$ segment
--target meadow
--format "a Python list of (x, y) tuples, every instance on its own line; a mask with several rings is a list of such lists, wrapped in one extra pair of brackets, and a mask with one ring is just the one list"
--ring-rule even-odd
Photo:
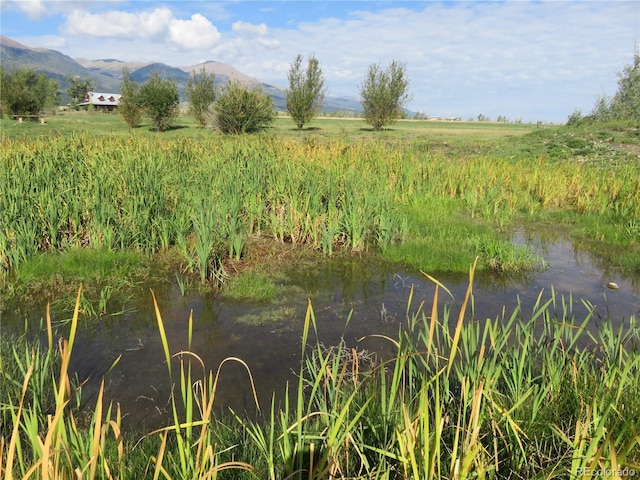
[[(262, 135), (224, 136), (198, 127), (186, 116), (171, 131), (158, 134), (145, 125), (130, 132), (116, 115), (67, 113), (48, 118), (46, 125), (2, 121), (0, 188), (0, 280), (3, 303), (34, 297), (54, 299), (73, 295), (73, 319), (60, 334), (54, 331), (48, 312), (40, 326), (42, 341), (4, 334), (0, 343), (0, 386), (6, 394), (0, 406), (0, 475), (9, 478), (539, 478), (625, 477), (640, 473), (639, 329), (633, 316), (616, 329), (605, 318), (594, 333), (585, 327), (593, 318), (574, 318), (571, 299), (553, 296), (530, 311), (488, 319), (473, 319), (473, 277), (485, 271), (500, 275), (542, 267), (544, 261), (510, 240), (515, 227), (540, 223), (560, 225), (616, 269), (640, 274), (640, 137), (637, 126), (621, 123), (579, 127), (461, 122), (400, 121), (384, 132), (373, 132), (360, 120), (319, 119), (300, 132), (284, 117)], [(212, 414), (221, 367), (209, 372), (194, 352), (171, 350), (160, 309), (155, 310), (167, 368), (173, 422), (156, 432), (124, 434), (119, 406), (102, 404), (102, 389), (89, 414), (82, 406), (82, 383), (68, 369), (80, 318), (98, 318), (112, 295), (124, 295), (146, 278), (185, 281), (206, 291), (233, 295), (233, 288), (264, 291), (271, 275), (277, 275), (284, 251), (288, 258), (319, 262), (331, 254), (375, 255), (431, 273), (470, 271), (469, 288), (458, 312), (438, 308), (438, 295), (448, 295), (447, 287), (438, 282), (433, 305), (413, 305), (409, 297), (405, 319), (395, 337), (384, 337), (393, 346), (394, 358), (384, 358), (341, 344), (328, 347), (315, 340), (318, 326), (310, 303), (304, 323), (298, 384), (290, 386), (284, 405), (256, 398), (259, 413), (253, 419), (235, 411), (222, 418)], [(233, 357), (223, 361), (243, 366), (251, 383), (251, 366)]]

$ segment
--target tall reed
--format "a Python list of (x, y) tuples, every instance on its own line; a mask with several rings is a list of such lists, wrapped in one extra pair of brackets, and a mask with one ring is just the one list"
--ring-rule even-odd
[(153, 252), (182, 243), (197, 257), (191, 260), (202, 279), (210, 279), (223, 257), (241, 258), (248, 234), (269, 235), (281, 241), (309, 244), (330, 254), (339, 245), (355, 251), (387, 245), (405, 237), (412, 220), (407, 207), (415, 198), (460, 199), (468, 215), (503, 226), (517, 214), (531, 214), (550, 209), (566, 209), (581, 213), (601, 215), (618, 225), (628, 241), (638, 241), (633, 222), (640, 216), (639, 166), (631, 162), (607, 167), (583, 162), (553, 162), (540, 158), (516, 161), (478, 156), (455, 159), (413, 148), (412, 144), (388, 144), (363, 140), (347, 143), (343, 139), (315, 142), (269, 138), (203, 138), (195, 142), (130, 137), (75, 135), (68, 137), (49, 137), (27, 142), (2, 137), (0, 165), (0, 265), (4, 272), (16, 269), (37, 252), (64, 250), (73, 246)]
[[(107, 442), (114, 442), (117, 449), (117, 456), (120, 462), (123, 456), (121, 428), (121, 414), (118, 406), (114, 412), (111, 405), (103, 407), (104, 380), (100, 387), (89, 428), (80, 428), (70, 403), (73, 393), (69, 366), (78, 324), (81, 293), (79, 289), (68, 339), (61, 339), (58, 347), (60, 358), (60, 368), (57, 378), (48, 378), (49, 384), (47, 390), (52, 392), (54, 400), (52, 413), (41, 411), (40, 399), (26, 393), (34, 391), (33, 374), (41, 364), (36, 363), (37, 358), (33, 357), (24, 377), (21, 394), (15, 407), (13, 403), (3, 404), (3, 409), (10, 408), (14, 428), (7, 438), (4, 433), (0, 444), (8, 446), (0, 461), (0, 469), (6, 479), (21, 478), (33, 478), (52, 479), (77, 477), (84, 478), (113, 478), (114, 473), (119, 477), (124, 473), (106, 457), (105, 447)], [(49, 350), (45, 360), (53, 354), (50, 317), (47, 311), (47, 323), (49, 335)], [(42, 386), (38, 380), (37, 394)]]

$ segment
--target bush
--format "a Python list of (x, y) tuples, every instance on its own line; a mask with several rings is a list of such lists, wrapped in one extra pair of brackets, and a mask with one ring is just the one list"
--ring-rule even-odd
[(403, 116), (402, 107), (412, 98), (407, 91), (409, 83), (406, 73), (406, 64), (393, 60), (385, 70), (378, 64), (370, 65), (364, 81), (360, 88), (360, 94), (366, 122), (373, 126), (375, 130), (381, 130), (388, 124)]
[(275, 117), (273, 110), (273, 103), (270, 97), (264, 92), (252, 89), (234, 80), (228, 84), (216, 102), (214, 109), (216, 116), (216, 124), (219, 130), (225, 133), (236, 134), (254, 132), (265, 128), (272, 123)]
[(146, 83), (141, 86), (137, 95), (138, 100), (146, 115), (150, 117), (152, 123), (157, 131), (164, 131), (169, 128), (178, 114), (179, 98), (179, 92), (175, 81), (163, 78), (159, 73), (155, 73)]
[[(581, 120), (591, 123), (598, 123), (621, 120), (629, 120), (635, 122), (640, 121), (640, 50), (636, 47), (633, 57), (633, 62), (624, 66), (623, 72), (618, 72), (618, 90), (612, 97), (604, 94), (597, 97), (594, 107), (591, 113)], [(576, 125), (574, 116), (575, 112), (569, 119), (568, 125)]]
[(203, 66), (198, 74), (194, 71), (191, 78), (187, 80), (186, 93), (189, 103), (189, 110), (201, 127), (205, 127), (211, 111), (211, 107), (215, 99), (216, 94), (214, 88), (215, 74), (211, 73), (207, 73)]
[(583, 115), (581, 110), (580, 109), (576, 109), (568, 118), (567, 125), (570, 126), (577, 126), (581, 124), (585, 121), (585, 117)]
[(139, 104), (138, 95), (138, 85), (134, 80), (130, 78), (130, 73), (128, 69), (124, 67), (123, 72), (123, 81), (121, 87), (121, 97), (119, 103), (118, 110), (130, 129), (138, 127), (140, 123), (143, 112)]

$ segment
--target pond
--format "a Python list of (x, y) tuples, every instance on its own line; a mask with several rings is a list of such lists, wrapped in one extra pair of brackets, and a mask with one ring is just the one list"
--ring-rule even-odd
[[(187, 349), (189, 317), (193, 318), (192, 351), (202, 359), (207, 369), (215, 371), (226, 357), (239, 357), (249, 365), (262, 407), (268, 407), (274, 392), (282, 393), (287, 382), (295, 382), (299, 367), (303, 326), (309, 300), (314, 310), (319, 340), (326, 345), (335, 345), (343, 336), (347, 344), (380, 355), (390, 354), (393, 345), (375, 334), (395, 336), (405, 320), (410, 294), (413, 290), (411, 308), (414, 312), (422, 302), (429, 312), (436, 285), (419, 271), (413, 271), (369, 257), (346, 257), (338, 255), (318, 267), (294, 266), (280, 282), (276, 302), (250, 304), (218, 298), (208, 299), (195, 292), (182, 292), (178, 284), (155, 286), (154, 290), (164, 322), (172, 353)], [(79, 331), (72, 359), (72, 367), (80, 379), (89, 379), (83, 390), (83, 401), (90, 403), (95, 398), (98, 383), (118, 356), (122, 356), (119, 362), (107, 375), (105, 385), (108, 399), (119, 402), (126, 416), (123, 424), (136, 429), (151, 429), (166, 423), (170, 388), (151, 293), (132, 301), (131, 313), (105, 318)], [(546, 235), (520, 233), (514, 234), (514, 242), (528, 245), (544, 259), (545, 267), (525, 275), (507, 278), (499, 275), (477, 274), (473, 286), (475, 319), (479, 321), (504, 316), (509, 317), (520, 301), (523, 317), (531, 312), (540, 295), (546, 301), (554, 288), (557, 298), (572, 296), (573, 311), (577, 320), (583, 320), (589, 311), (583, 300), (592, 304), (595, 311), (590, 325), (594, 328), (599, 321), (608, 317), (619, 323), (640, 312), (640, 279), (622, 275), (599, 263), (565, 237), (557, 236), (550, 241)], [(255, 409), (249, 376), (239, 363), (229, 362), (223, 366), (214, 406), (217, 411), (225, 411), (227, 407), (250, 412)], [(454, 316), (468, 286), (468, 275), (435, 275), (453, 294), (453, 299), (444, 292), (439, 293), (441, 300), (450, 304)], [(26, 312), (15, 309), (3, 319), (4, 326), (21, 324)], [(29, 316), (43, 317), (43, 312), (28, 312)], [(609, 283), (614, 282), (618, 288), (611, 290)]]

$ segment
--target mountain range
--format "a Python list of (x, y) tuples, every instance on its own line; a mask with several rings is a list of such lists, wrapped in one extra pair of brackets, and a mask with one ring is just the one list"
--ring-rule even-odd
[[(215, 74), (215, 84), (224, 86), (231, 80), (236, 80), (251, 86), (261, 88), (273, 99), (275, 108), (279, 110), (286, 110), (285, 88), (264, 83), (239, 71), (232, 66), (221, 62), (209, 61), (195, 65), (176, 67), (161, 63), (133, 62), (126, 62), (115, 59), (96, 59), (72, 58), (58, 51), (44, 48), (36, 48), (24, 45), (8, 37), (0, 35), (0, 64), (9, 72), (18, 68), (27, 68), (46, 75), (58, 81), (63, 99), (67, 98), (65, 92), (69, 85), (68, 77), (88, 78), (96, 83), (95, 91), (113, 93), (119, 93), (122, 80), (122, 72), (125, 67), (129, 70), (131, 78), (140, 83), (146, 82), (154, 72), (159, 72), (165, 77), (175, 80), (182, 99), (186, 99), (184, 93), (187, 80), (192, 74), (204, 68), (206, 72)], [(326, 113), (340, 111), (346, 113), (363, 111), (359, 100), (347, 97), (326, 97), (322, 109)]]

